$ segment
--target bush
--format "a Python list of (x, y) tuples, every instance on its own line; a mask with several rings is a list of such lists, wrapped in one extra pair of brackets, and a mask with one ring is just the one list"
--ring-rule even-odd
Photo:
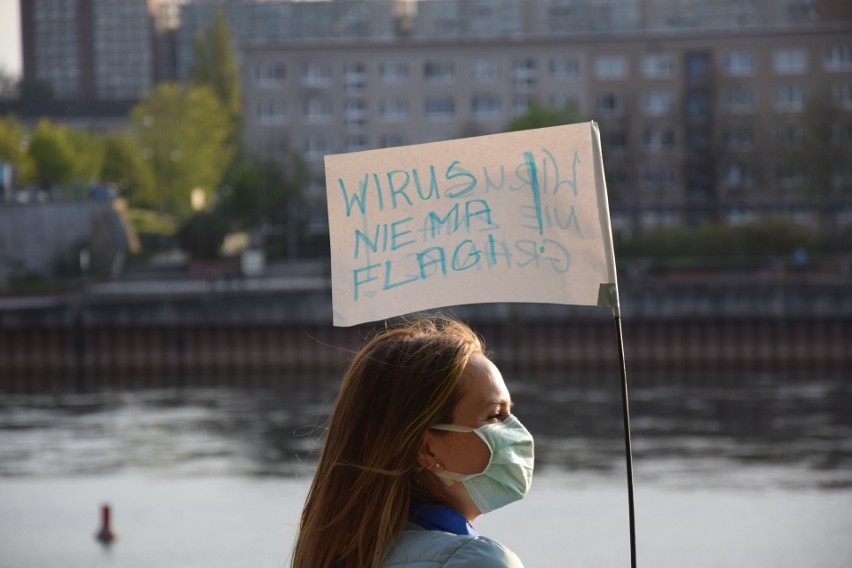
[(666, 227), (650, 230), (627, 240), (619, 239), (615, 243), (617, 255), (628, 257), (651, 257), (660, 258), (693, 257), (703, 258), (712, 257), (777, 256), (787, 257), (798, 247), (812, 250), (818, 247), (818, 241), (814, 233), (797, 224), (776, 220), (771, 220), (753, 224), (737, 226), (729, 226), (717, 224), (707, 224), (696, 228), (676, 227)]
[(219, 258), (222, 245), (229, 228), (227, 219), (219, 213), (213, 212), (203, 212), (192, 216), (182, 223), (177, 232), (178, 241), (181, 247), (193, 260), (210, 260)]

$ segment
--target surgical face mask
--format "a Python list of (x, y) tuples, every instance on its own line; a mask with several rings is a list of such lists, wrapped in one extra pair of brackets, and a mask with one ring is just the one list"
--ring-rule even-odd
[(490, 423), (477, 428), (445, 424), (432, 425), (432, 429), (463, 433), (474, 432), (485, 442), (492, 454), (487, 466), (482, 472), (468, 475), (443, 470), (431, 471), (449, 486), (454, 482), (461, 482), (479, 510), (484, 514), (525, 497), (531, 485), (534, 466), (534, 443), (531, 435), (515, 416), (509, 416), (502, 422)]

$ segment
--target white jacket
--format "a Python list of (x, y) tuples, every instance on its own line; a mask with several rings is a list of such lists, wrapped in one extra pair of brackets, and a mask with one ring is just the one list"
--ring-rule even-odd
[(442, 531), (425, 529), (414, 523), (410, 523), (397, 542), (392, 547), (381, 568), (523, 568), (523, 564), (513, 552), (497, 542), (483, 536), (458, 535)]

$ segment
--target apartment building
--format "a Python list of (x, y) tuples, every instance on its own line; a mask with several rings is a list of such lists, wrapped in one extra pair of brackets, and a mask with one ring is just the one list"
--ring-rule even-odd
[[(584, 118), (600, 122), (612, 201), (637, 224), (652, 225), (701, 219), (723, 205), (730, 220), (747, 219), (762, 207), (795, 206), (803, 177), (794, 164), (779, 158), (778, 146), (795, 147), (803, 138), (801, 118), (808, 96), (820, 90), (828, 91), (842, 114), (836, 130), (848, 121), (852, 88), (852, 4), (846, 0), (344, 0), (317, 2), (272, 0), (21, 0), (25, 78), (47, 80), (60, 100), (132, 103), (144, 96), (157, 81), (189, 78), (193, 63), (193, 41), (220, 5), (225, 9), (243, 76), (245, 145), (260, 156), (286, 163), (293, 152), (304, 156), (319, 177), (324, 154), (440, 140), (501, 131), (510, 119), (525, 112), (533, 98), (552, 107), (574, 102)], [(849, 185), (851, 160), (840, 160), (832, 177), (839, 191)]]
[[(285, 163), (291, 153), (300, 153), (320, 175), (323, 155), (500, 132), (511, 118), (525, 112), (533, 99), (552, 106), (576, 103), (583, 118), (600, 123), (611, 198), (621, 210), (637, 212), (631, 222), (647, 226), (705, 219), (725, 204), (729, 220), (744, 219), (763, 208), (794, 202), (802, 196), (794, 191), (798, 175), (775, 151), (778, 139), (793, 145), (802, 132), (799, 118), (810, 94), (825, 88), (849, 122), (852, 118), (852, 24), (805, 24), (732, 31), (696, 30), (666, 33), (574, 34), (562, 37), (376, 42), (301, 42), (246, 46), (243, 58), (246, 145), (257, 155)], [(848, 164), (837, 164), (837, 183), (852, 184)]]
[(20, 0), (23, 55), (23, 75), (25, 80), (41, 80), (50, 85), (55, 98), (62, 101), (90, 102), (101, 101), (136, 101), (147, 93), (154, 83), (154, 74), (151, 21), (148, 10), (148, 0)]

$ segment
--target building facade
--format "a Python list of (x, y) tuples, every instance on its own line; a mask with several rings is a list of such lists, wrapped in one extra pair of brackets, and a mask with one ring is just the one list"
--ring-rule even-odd
[[(796, 210), (806, 184), (800, 165), (786, 158), (806, 140), (808, 100), (825, 92), (838, 116), (830, 140), (847, 140), (852, 106), (852, 4), (846, 0), (344, 0), (321, 2), (242, 0), (21, 0), (25, 78), (49, 81), (57, 98), (64, 100), (136, 102), (158, 81), (188, 78), (192, 70), (194, 37), (208, 25), (219, 5), (225, 9), (243, 76), (245, 146), (257, 156), (287, 165), (295, 153), (305, 158), (319, 179), (325, 154), (426, 142), (498, 132), (536, 100), (547, 106), (576, 105), (581, 117), (600, 123), (612, 203), (632, 227), (699, 221), (717, 216), (733, 222), (749, 220), (768, 208)], [(852, 158), (834, 160), (826, 195), (849, 193)], [(314, 195), (321, 201), (321, 184)]]
[[(257, 156), (286, 163), (293, 152), (303, 156), (319, 176), (324, 155), (501, 132), (512, 118), (526, 112), (532, 100), (556, 107), (575, 103), (582, 117), (600, 123), (611, 198), (635, 226), (701, 221), (722, 214), (727, 221), (745, 221), (768, 208), (791, 207), (802, 199), (800, 174), (784, 159), (783, 145), (795, 147), (806, 126), (801, 120), (810, 96), (825, 91), (848, 129), (852, 123), (852, 25), (841, 23), (758, 28), (749, 32), (700, 30), (676, 33), (590, 34), (540, 38), (383, 42), (304, 42), (246, 47), (243, 62), (245, 143)], [(838, 195), (852, 187), (851, 158), (834, 166)]]
[(148, 9), (148, 0), (20, 0), (23, 55), (23, 76), (25, 80), (37, 80), (49, 84), (56, 100), (90, 103), (101, 101), (136, 101), (147, 93), (154, 84), (154, 73), (151, 20)]

